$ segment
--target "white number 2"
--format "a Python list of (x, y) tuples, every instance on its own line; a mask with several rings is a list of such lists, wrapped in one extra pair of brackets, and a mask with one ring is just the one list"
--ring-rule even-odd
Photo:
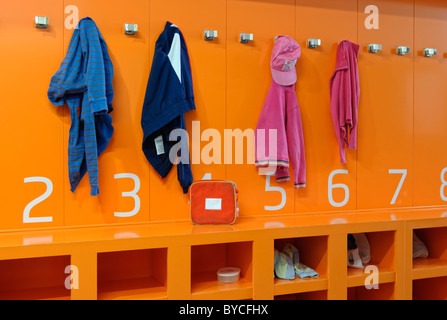
[(407, 169), (390, 169), (389, 172), (389, 174), (402, 174), (402, 177), (396, 190), (392, 200), (391, 203), (391, 204), (395, 204), (398, 196), (401, 190), (403, 184), (406, 178), (407, 174)]
[(41, 177), (30, 177), (24, 179), (24, 183), (37, 182), (45, 183), (47, 187), (45, 193), (40, 196), (29, 203), (25, 208), (23, 212), (23, 223), (35, 223), (52, 222), (52, 216), (46, 217), (33, 217), (35, 218), (30, 217), (30, 212), (32, 208), (49, 197), (52, 193), (53, 189), (53, 185), (52, 181), (47, 178)]
[(140, 208), (140, 199), (137, 194), (140, 188), (140, 180), (138, 176), (134, 174), (128, 173), (124, 173), (120, 174), (115, 174), (114, 177), (116, 179), (129, 178), (133, 180), (135, 184), (134, 190), (133, 190), (129, 192), (122, 192), (122, 196), (125, 197), (131, 197), (133, 198), (135, 202), (135, 206), (133, 210), (129, 212), (116, 212), (115, 211), (114, 216), (119, 217), (130, 217), (135, 215), (139, 212)]

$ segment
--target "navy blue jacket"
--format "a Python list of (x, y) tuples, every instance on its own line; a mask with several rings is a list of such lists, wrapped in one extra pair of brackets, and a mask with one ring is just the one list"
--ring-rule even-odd
[[(169, 137), (171, 132), (176, 129), (186, 130), (184, 113), (195, 108), (192, 79), (188, 51), (182, 34), (178, 27), (167, 21), (163, 31), (157, 40), (143, 107), (141, 123), (144, 135), (142, 149), (149, 162), (163, 179), (167, 176), (173, 165), (169, 157), (170, 149), (181, 140), (170, 141)], [(181, 162), (177, 163), (178, 179), (185, 194), (193, 180), (189, 158), (189, 152), (187, 145), (180, 150), (188, 153), (188, 155), (180, 155), (188, 159), (187, 163)], [(157, 153), (157, 139), (159, 148)]]

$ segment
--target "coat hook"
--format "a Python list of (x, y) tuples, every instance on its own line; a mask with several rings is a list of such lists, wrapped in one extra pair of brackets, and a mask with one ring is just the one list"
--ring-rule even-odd
[(35, 27), (40, 28), (47, 28), (49, 23), (49, 18), (47, 17), (39, 16), (35, 16)]
[(240, 42), (243, 43), (250, 43), (248, 42), (253, 41), (254, 37), (253, 39), (253, 34), (244, 33), (240, 33)]
[(321, 46), (321, 39), (313, 39), (309, 38), (311, 39), (307, 39), (307, 47), (310, 48), (315, 48), (319, 46)]
[(371, 53), (375, 53), (382, 50), (382, 45), (380, 44), (369, 44), (368, 47), (368, 51)]
[(218, 31), (216, 30), (205, 30), (204, 33), (204, 39), (210, 41), (211, 41), (218, 37)]
[(397, 54), (400, 55), (405, 55), (405, 54), (410, 52), (410, 47), (402, 46), (398, 46), (397, 49)]
[(130, 35), (134, 35), (138, 30), (138, 25), (136, 24), (130, 24), (126, 23), (124, 26), (124, 33)]
[(437, 49), (431, 48), (425, 48), (423, 52), (424, 52), (424, 56), (426, 57), (430, 57), (436, 54), (437, 54)]

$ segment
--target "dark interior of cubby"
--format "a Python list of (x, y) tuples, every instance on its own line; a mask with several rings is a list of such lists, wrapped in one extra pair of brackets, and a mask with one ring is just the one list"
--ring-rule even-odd
[(428, 250), (429, 256), (428, 254), (428, 259), (434, 259), (445, 260), (447, 266), (447, 227), (439, 227), (437, 228), (415, 229), (414, 231), (420, 240), (424, 243)]
[(372, 289), (367, 289), (366, 286), (352, 287), (348, 288), (347, 296), (348, 300), (393, 300), (395, 297), (395, 283), (384, 283), (379, 285), (378, 289), (370, 288)]
[(217, 272), (220, 268), (229, 267), (235, 267), (240, 268), (240, 279), (245, 283), (252, 283), (252, 278), (253, 262), (252, 260), (253, 242), (238, 242), (236, 243), (227, 243), (203, 245), (196, 245), (191, 247), (191, 274), (192, 293), (194, 293), (194, 285), (199, 282), (207, 282), (212, 283), (213, 281), (217, 282)]
[(412, 287), (413, 300), (447, 300), (447, 277), (440, 277), (438, 278), (432, 278), (416, 280), (413, 280), (413, 289)]
[(318, 272), (321, 279), (327, 274), (328, 264), (327, 254), (328, 250), (328, 236), (316, 236), (314, 237), (304, 237), (285, 239), (276, 239), (274, 245), (275, 249), (281, 252), (286, 244), (290, 243), (298, 249), (300, 261), (302, 263)]
[(48, 299), (70, 299), (70, 289), (65, 287), (65, 282), (71, 273), (65, 273), (66, 267), (70, 265), (70, 256), (55, 256), (53, 257), (30, 258), (0, 261), (0, 300), (25, 300)]
[[(382, 231), (378, 232), (372, 232), (366, 233), (370, 248), (370, 262), (366, 265), (372, 265), (377, 266), (379, 270), (388, 269), (395, 269), (395, 231)], [(354, 268), (348, 267), (348, 271), (353, 271)]]
[(167, 248), (158, 248), (156, 249), (135, 250), (127, 251), (98, 253), (98, 266), (97, 270), (98, 284), (98, 299), (111, 299), (115, 298), (124, 299), (126, 295), (130, 298), (162, 298), (166, 295), (167, 289)]

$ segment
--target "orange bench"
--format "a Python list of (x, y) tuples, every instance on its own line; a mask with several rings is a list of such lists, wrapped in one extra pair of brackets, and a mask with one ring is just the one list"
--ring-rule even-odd
[[(0, 298), (5, 299), (287, 299), (379, 299), (446, 298), (447, 274), (447, 207), (349, 212), (342, 214), (299, 214), (239, 219), (234, 226), (195, 226), (188, 221), (165, 223), (153, 223), (49, 229), (0, 233)], [(273, 277), (273, 248), (280, 248), (287, 242), (291, 242), (299, 249), (301, 261), (316, 270), (321, 276), (308, 280), (281, 280)], [(371, 264), (378, 268), (379, 290), (367, 290), (364, 285), (370, 275), (363, 270), (347, 268), (347, 233), (367, 233), (371, 248)], [(216, 271), (222, 266), (238, 266), (241, 270), (241, 280), (234, 284), (222, 284), (217, 281)], [(420, 237), (427, 245), (430, 255), (428, 259), (412, 259), (412, 231), (416, 229)]]

